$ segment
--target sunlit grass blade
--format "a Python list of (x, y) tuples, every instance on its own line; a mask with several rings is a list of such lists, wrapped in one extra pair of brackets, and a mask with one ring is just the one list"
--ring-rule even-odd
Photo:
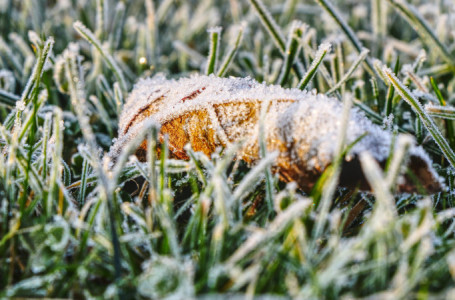
[[(341, 16), (340, 14), (332, 4), (329, 0), (317, 0), (317, 2), (332, 18), (340, 27), (345, 34), (351, 42), (354, 47), (357, 51), (360, 54), (364, 48), (361, 42), (356, 35), (352, 29), (348, 24)], [(372, 63), (368, 57), (366, 57), (365, 60), (367, 67), (367, 71), (371, 72), (375, 71)]]
[(454, 68), (455, 63), (455, 59), (451, 54), (449, 50), (439, 39), (434, 31), (430, 27), (424, 19), (419, 12), (413, 5), (406, 2), (402, 0), (388, 0), (389, 3), (402, 14), (409, 23), (421, 37), (432, 49), (436, 49), (445, 61)]
[[(446, 120), (448, 121), (445, 121), (445, 126), (447, 133), (447, 137), (452, 148), (452, 150), (455, 146), (455, 137), (454, 130), (455, 132), (454, 124), (455, 122)], [(447, 106), (447, 103), (442, 94), (441, 91), (435, 81), (433, 77), (430, 77), (430, 82), (433, 89), (441, 106)], [(429, 111), (429, 113), (432, 117), (436, 117), (438, 116), (432, 115), (432, 111)]]
[(407, 135), (399, 135), (397, 141), (397, 145), (396, 149), (393, 154), (393, 157), (387, 169), (387, 174), (385, 178), (386, 183), (389, 188), (392, 188), (397, 181), (397, 179), (401, 170), (406, 157), (407, 152), (412, 145), (413, 141), (412, 137)]
[(332, 93), (341, 87), (351, 76), (357, 68), (365, 59), (369, 53), (369, 50), (364, 48), (355, 61), (349, 69), (337, 83), (326, 93), (328, 94)]
[(210, 35), (210, 48), (209, 52), (207, 65), (206, 70), (206, 75), (209, 75), (215, 72), (218, 60), (218, 56), (219, 48), (220, 41), (221, 27), (215, 27), (208, 30), (208, 31)]
[[(272, 38), (274, 42), (284, 56), (286, 52), (286, 44), (285, 39), (280, 27), (273, 18), (261, 0), (249, 0), (249, 1), (256, 11), (261, 21), (265, 27)], [(304, 75), (299, 71), (301, 71), (299, 66), (300, 62), (297, 62), (293, 69), (296, 73), (296, 74), (299, 79)]]
[(449, 120), (455, 120), (455, 108), (451, 106), (439, 106), (433, 105), (429, 104), (431, 105), (426, 105), (425, 108), (426, 112), (432, 117), (434, 117)]
[[(393, 104), (394, 94), (395, 90), (393, 85), (390, 85), (388, 88), (387, 92), (386, 101), (384, 108), (384, 113), (385, 117), (387, 117), (392, 113), (393, 109)], [(395, 63), (394, 72), (396, 74), (398, 74), (400, 62), (399, 64), (399, 55)]]
[(412, 94), (409, 90), (396, 76), (390, 68), (384, 67), (383, 70), (387, 77), (400, 95), (411, 107), (414, 111), (419, 117), (424, 125), (440, 148), (444, 155), (452, 166), (455, 167), (455, 154), (449, 145), (447, 141), (442, 135), (436, 125), (428, 114), (424, 110), (420, 103)]
[[(350, 98), (349, 94), (346, 94), (343, 100), (344, 101), (342, 115), (340, 123), (339, 132), (336, 142), (336, 148), (334, 161), (333, 165), (325, 172), (328, 172), (328, 177), (324, 184), (321, 199), (316, 205), (318, 212), (318, 216), (313, 232), (313, 236), (315, 240), (319, 239), (328, 220), (328, 216), (333, 197), (337, 187), (344, 157), (344, 149), (346, 145), (346, 133), (348, 129), (350, 113), (351, 113), (352, 101)], [(312, 246), (316, 248), (316, 245)]]
[(119, 235), (117, 225), (116, 215), (118, 210), (118, 206), (116, 202), (113, 183), (109, 180), (104, 167), (102, 163), (99, 159), (98, 146), (95, 135), (91, 126), (87, 113), (86, 101), (83, 88), (81, 75), (79, 71), (76, 53), (70, 50), (66, 50), (64, 54), (65, 62), (65, 72), (68, 81), (72, 105), (74, 106), (81, 128), (85, 140), (90, 153), (93, 158), (94, 168), (97, 173), (100, 186), (100, 198), (106, 201), (109, 224), (110, 225), (111, 241), (114, 255), (112, 260), (116, 281), (121, 277), (121, 257), (120, 246), (118, 237)]
[(301, 43), (301, 39), (305, 30), (305, 26), (301, 23), (295, 20), (292, 25), (289, 33), (288, 40), (286, 46), (285, 56), (280, 76), (278, 80), (280, 85), (284, 85), (288, 80), (289, 75), (291, 71), (292, 66), (300, 50)]
[(95, 47), (105, 60), (107, 64), (114, 74), (119, 82), (123, 92), (127, 92), (127, 85), (122, 72), (115, 61), (111, 54), (108, 53), (103, 47), (100, 42), (92, 32), (79, 21), (76, 21), (73, 25), (77, 32), (87, 40), (91, 44)]
[(293, 203), (284, 211), (278, 214), (274, 220), (270, 224), (266, 230), (259, 231), (250, 236), (247, 241), (244, 242), (241, 247), (236, 250), (227, 260), (225, 264), (227, 269), (234, 268), (235, 264), (260, 247), (266, 242), (270, 242), (275, 237), (283, 231), (286, 227), (290, 223), (301, 216), (307, 208), (311, 205), (311, 201), (308, 199), (304, 199)]
[(386, 178), (385, 180), (380, 167), (376, 161), (371, 155), (370, 153), (366, 152), (361, 154), (360, 159), (365, 175), (372, 188), (372, 189), (376, 196), (376, 209), (374, 210), (372, 218), (374, 218), (376, 222), (375, 222), (378, 229), (382, 226), (385, 226), (393, 220), (397, 216), (396, 207), (393, 196), (387, 183)]
[(321, 44), (318, 49), (316, 53), (312, 63), (300, 82), (299, 83), (297, 87), (302, 90), (306, 88), (308, 84), (313, 78), (314, 77), (319, 66), (322, 62), (327, 53), (329, 52), (331, 48), (331, 44)]
[(226, 55), (217, 73), (218, 78), (219, 77), (224, 77), (224, 76), (229, 68), (237, 52), (243, 37), (244, 29), (244, 25), (240, 26), (238, 26), (238, 32), (234, 44), (227, 54)]

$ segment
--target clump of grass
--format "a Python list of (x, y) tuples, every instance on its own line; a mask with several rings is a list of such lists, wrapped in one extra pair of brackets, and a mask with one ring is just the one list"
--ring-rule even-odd
[[(62, 0), (41, 5), (36, 1), (0, 1), (0, 179), (0, 297), (123, 298), (184, 299), (189, 298), (214, 299), (263, 296), (281, 298), (446, 297), (453, 295), (454, 239), (453, 165), (454, 113), (453, 29), (438, 23), (451, 17), (448, 1), (427, 11), (429, 2), (413, 1), (413, 6), (403, 1), (338, 1), (336, 6), (327, 0), (301, 3), (291, 0), (281, 4), (262, 0), (240, 1), (84, 1), (68, 7)], [(270, 174), (273, 155), (261, 149), (262, 162), (251, 168), (234, 159), (239, 145), (220, 150), (210, 158), (188, 149), (189, 161), (178, 161), (169, 157), (166, 140), (159, 144), (156, 124), (150, 123), (140, 137), (127, 144), (113, 168), (105, 153), (116, 136), (118, 118), (126, 95), (138, 79), (161, 72), (176, 78), (195, 71), (227, 76), (237, 76), (329, 93), (345, 103), (346, 112), (352, 103), (373, 121), (396, 133), (397, 150), (383, 171), (367, 153), (360, 157), (361, 165), (373, 190), (370, 194), (336, 188), (340, 159), (324, 173), (310, 195), (298, 190), (294, 184), (283, 184)], [(445, 179), (448, 189), (435, 195), (393, 195), (394, 187), (403, 170), (412, 135), (430, 154), (439, 173)], [(143, 139), (148, 139), (147, 163), (130, 156)], [(346, 149), (341, 130), (337, 158), (341, 158)], [(211, 30), (212, 39), (207, 37), (207, 29), (222, 25), (223, 31)], [(307, 24), (291, 22), (291, 17)], [(287, 41), (282, 32), (290, 32)], [(419, 55), (423, 48), (429, 55)]]

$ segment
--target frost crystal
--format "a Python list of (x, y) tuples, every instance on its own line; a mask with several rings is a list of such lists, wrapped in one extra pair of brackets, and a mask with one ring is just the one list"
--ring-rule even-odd
[[(267, 151), (278, 151), (277, 170), (286, 181), (295, 180), (304, 188), (310, 187), (327, 166), (331, 164), (336, 154), (336, 144), (342, 113), (343, 106), (339, 101), (322, 94), (316, 94), (296, 89), (285, 89), (279, 86), (262, 84), (248, 78), (221, 78), (213, 76), (196, 75), (178, 80), (167, 80), (162, 76), (141, 80), (132, 91), (121, 115), (119, 126), (119, 137), (111, 149), (110, 156), (115, 159), (128, 142), (140, 131), (145, 121), (152, 120), (162, 126), (161, 134), (169, 134), (169, 148), (176, 158), (188, 158), (183, 147), (190, 142), (194, 150), (203, 152), (208, 155), (212, 154), (217, 147), (224, 147), (232, 143), (243, 142), (241, 158), (253, 164), (260, 158), (258, 145), (259, 129), (259, 118), (262, 106), (266, 106), (264, 128)], [(392, 136), (367, 119), (357, 108), (351, 110), (345, 144), (350, 145), (360, 137), (366, 135), (353, 146), (346, 157), (347, 162), (356, 159), (361, 152), (368, 151), (379, 162), (385, 162), (390, 152)], [(430, 160), (420, 147), (411, 147), (411, 153), (417, 155), (426, 165), (432, 181), (439, 182), (437, 175), (432, 171)]]
[(19, 101), (17, 101), (16, 104), (16, 109), (20, 111), (26, 110), (25, 109), (25, 102), (21, 100)]

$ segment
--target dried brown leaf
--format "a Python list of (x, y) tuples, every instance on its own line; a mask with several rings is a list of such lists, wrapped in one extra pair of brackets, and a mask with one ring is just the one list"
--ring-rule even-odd
[[(184, 147), (188, 142), (193, 149), (209, 156), (219, 147), (225, 147), (232, 143), (243, 142), (239, 157), (252, 165), (259, 160), (259, 117), (264, 105), (266, 111), (264, 123), (267, 151), (278, 151), (280, 154), (273, 169), (285, 181), (296, 181), (302, 190), (309, 191), (327, 167), (333, 162), (339, 125), (341, 124), (342, 104), (335, 99), (295, 89), (284, 89), (278, 86), (268, 86), (247, 78), (218, 78), (214, 76), (195, 76), (174, 81), (159, 77), (140, 81), (131, 93), (120, 118), (119, 129), (119, 137), (111, 148), (110, 156), (115, 160), (124, 145), (140, 131), (143, 123), (151, 119), (161, 125), (160, 136), (161, 142), (166, 134), (169, 138), (169, 146), (172, 157), (180, 159), (189, 159)], [(383, 167), (390, 151), (392, 135), (372, 123), (356, 108), (351, 110), (346, 139), (348, 145), (364, 134), (368, 134), (356, 144), (345, 157), (339, 185), (349, 187), (359, 187), (365, 190), (369, 188), (357, 156), (364, 151), (369, 151)], [(408, 166), (423, 187), (432, 192), (440, 190), (443, 184), (431, 165), (431, 161), (420, 146), (411, 146)], [(414, 180), (403, 175), (398, 190), (402, 192), (416, 192), (416, 186)], [(146, 161), (147, 144), (144, 140), (136, 154), (140, 161)]]

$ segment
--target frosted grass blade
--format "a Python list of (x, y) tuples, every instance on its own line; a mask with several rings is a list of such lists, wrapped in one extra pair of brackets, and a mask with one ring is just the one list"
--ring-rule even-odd
[(16, 56), (14, 54), (12, 50), (1, 36), (0, 39), (0, 53), (3, 52), (11, 65), (20, 77), (24, 76), (23, 75), (23, 68), (22, 68), (20, 63)]
[[(342, 17), (329, 0), (316, 0), (321, 7), (326, 11), (341, 28), (353, 45), (356, 50), (360, 54), (364, 48), (362, 44), (352, 29)], [(374, 68), (372, 62), (367, 56), (365, 60), (367, 67), (368, 72), (374, 72)]]
[(411, 106), (414, 111), (420, 118), (422, 122), (425, 126), (440, 148), (444, 155), (453, 167), (455, 167), (455, 154), (449, 145), (447, 141), (442, 135), (436, 125), (431, 118), (425, 111), (418, 100), (414, 97), (407, 87), (397, 78), (390, 68), (384, 67), (383, 66), (383, 70), (389, 80), (403, 99)]
[[(279, 26), (273, 18), (270, 13), (266, 8), (262, 1), (263, 0), (248, 0), (255, 9), (261, 21), (271, 36), (276, 45), (283, 55), (285, 55), (286, 47), (285, 39), (283, 34)], [(296, 73), (297, 77), (300, 79), (302, 76), (301, 71), (300, 62), (297, 62), (293, 69)]]
[(300, 43), (303, 33), (305, 29), (304, 25), (298, 21), (294, 21), (291, 27), (286, 48), (284, 61), (280, 76), (278, 80), (280, 85), (284, 85), (288, 80), (289, 75), (293, 64), (300, 50), (301, 43)]
[(45, 212), (47, 216), (52, 216), (53, 201), (59, 198), (59, 178), (61, 178), (60, 163), (62, 155), (63, 147), (63, 131), (61, 127), (62, 119), (62, 111), (59, 109), (55, 109), (54, 113), (53, 136), (55, 141), (54, 148), (52, 152), (52, 165), (50, 169), (49, 184), (49, 189), (48, 196), (45, 202)]
[(376, 229), (382, 228), (393, 220), (397, 215), (394, 198), (390, 191), (386, 181), (384, 178), (380, 167), (374, 158), (367, 152), (363, 152), (360, 156), (361, 165), (366, 177), (372, 188), (372, 189), (376, 196), (376, 207), (373, 212), (372, 220), (370, 221)]
[(329, 52), (331, 48), (331, 44), (321, 44), (318, 49), (312, 63), (300, 82), (299, 83), (297, 87), (302, 90), (306, 88), (308, 84), (313, 78), (314, 77), (319, 66), (322, 62), (327, 53)]
[(397, 145), (396, 149), (393, 154), (393, 158), (387, 171), (387, 174), (385, 180), (388, 187), (391, 188), (395, 185), (407, 153), (413, 142), (412, 137), (408, 135), (399, 135), (397, 141)]
[(1, 89), (0, 90), (0, 105), (11, 108), (16, 106), (16, 102), (20, 100), (20, 97), (18, 96), (8, 92)]
[[(322, 197), (318, 206), (317, 205), (318, 213), (318, 217), (315, 225), (313, 237), (318, 240), (322, 233), (325, 225), (328, 220), (328, 216), (331, 204), (332, 204), (332, 199), (337, 187), (343, 159), (344, 148), (345, 148), (347, 132), (352, 104), (349, 94), (346, 94), (343, 100), (342, 118), (340, 121), (339, 134), (336, 142), (337, 144), (334, 155), (335, 155), (333, 166), (329, 170), (329, 177), (324, 184), (324, 188), (322, 193)], [(316, 245), (313, 245), (314, 248)]]
[[(22, 93), (20, 100), (25, 105), (27, 105), (31, 99), (29, 96), (32, 89), (35, 85), (36, 92), (38, 92), (36, 85), (38, 82), (38, 85), (41, 77), (42, 77), (44, 66), (48, 60), (52, 50), (54, 44), (54, 40), (51, 36), (44, 44), (42, 49), (39, 53), (38, 57), (31, 75)], [(22, 115), (22, 111), (17, 111), (16, 120)]]
[[(388, 88), (386, 99), (386, 101), (384, 109), (384, 113), (385, 117), (387, 117), (392, 113), (393, 109), (393, 102), (394, 94), (395, 90), (393, 85), (390, 85)], [(400, 64), (399, 60), (399, 56), (398, 55), (396, 62), (395, 61), (394, 73), (397, 74), (398, 74)]]
[(125, 7), (125, 3), (123, 2), (118, 2), (115, 8), (115, 14), (113, 20), (113, 22), (111, 28), (111, 32), (109, 35), (109, 43), (111, 47), (111, 50), (114, 50), (118, 48), (121, 42), (122, 31), (124, 26), (125, 12), (126, 8)]
[(430, 116), (449, 120), (455, 120), (455, 108), (450, 106), (437, 106), (429, 104), (425, 106), (425, 109)]
[(275, 237), (283, 231), (285, 227), (296, 219), (300, 217), (311, 204), (311, 201), (308, 199), (302, 199), (304, 200), (297, 201), (293, 203), (284, 211), (278, 214), (276, 217), (265, 230), (258, 231), (250, 236), (229, 258), (226, 263), (226, 267), (229, 269), (233, 267), (239, 261), (244, 258), (253, 251), (264, 244), (264, 242), (270, 242), (271, 239)]
[(235, 200), (240, 202), (255, 185), (259, 183), (259, 180), (258, 180), (268, 167), (273, 164), (279, 154), (275, 152), (269, 154), (261, 160), (259, 164), (252, 169), (244, 178), (236, 188), (233, 193), (233, 197)]
[(95, 47), (105, 60), (108, 65), (113, 72), (117, 79), (124, 93), (126, 93), (127, 89), (127, 85), (122, 72), (115, 61), (111, 54), (108, 53), (102, 46), (100, 42), (90, 30), (86, 27), (80, 21), (76, 21), (73, 25), (77, 32), (87, 40), (91, 44)]
[(413, 5), (409, 4), (405, 1), (401, 0), (387, 0), (397, 10), (398, 10), (401, 14), (415, 30), (425, 42), (431, 45), (439, 52), (442, 57), (447, 63), (453, 67), (455, 66), (455, 59), (450, 53), (449, 49), (442, 43), (424, 19), (419, 12)]
[(217, 74), (218, 77), (224, 77), (232, 62), (232, 61), (236, 54), (243, 37), (244, 27), (243, 25), (239, 27), (237, 35), (235, 42), (233, 46), (229, 51), (222, 63), (221, 66), (218, 71)]
[(359, 55), (359, 56), (345, 74), (334, 87), (333, 87), (326, 93), (328, 94), (332, 93), (341, 87), (351, 76), (357, 68), (366, 58), (369, 52), (369, 50), (365, 48), (364, 48)]
[[(446, 135), (452, 148), (455, 148), (455, 137), (454, 130), (455, 130), (453, 121), (446, 121), (445, 124), (445, 128), (447, 133)], [(433, 89), (441, 106), (447, 106), (447, 103), (433, 77), (430, 77), (430, 82)], [(431, 116), (431, 111), (430, 114)], [(432, 116), (435, 117), (437, 116)]]
[(286, 45), (284, 36), (279, 26), (273, 18), (261, 0), (249, 0), (251, 4), (255, 9), (259, 16), (261, 21), (264, 25), (273, 39), (279, 50), (283, 53), (285, 53)]
[(51, 125), (51, 120), (52, 114), (50, 113), (46, 113), (43, 128), (42, 147), (43, 145), (42, 153), (43, 151), (42, 168), (42, 172), (43, 182), (46, 182), (48, 174), (47, 175), (48, 159), (48, 142), (50, 137)]
[(206, 70), (206, 75), (209, 75), (215, 72), (217, 64), (220, 40), (221, 27), (215, 27), (208, 30), (208, 31), (210, 35), (210, 48), (209, 52), (207, 65)]

